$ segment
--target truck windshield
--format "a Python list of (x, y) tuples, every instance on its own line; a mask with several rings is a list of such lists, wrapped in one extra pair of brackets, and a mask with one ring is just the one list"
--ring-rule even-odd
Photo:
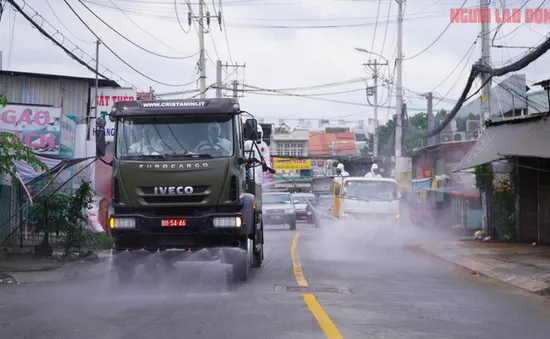
[(162, 116), (128, 117), (121, 118), (118, 122), (116, 133), (116, 156), (120, 159), (127, 159), (149, 157), (204, 157), (213, 158), (228, 157), (233, 155), (233, 131), (232, 116), (228, 115), (210, 116), (201, 117), (195, 116)]
[(271, 194), (267, 195), (262, 196), (262, 203), (265, 204), (291, 204), (291, 198), (290, 194)]
[(396, 183), (389, 181), (365, 180), (354, 180), (346, 181), (344, 186), (345, 198), (353, 198), (369, 200), (393, 200), (398, 198), (398, 192)]

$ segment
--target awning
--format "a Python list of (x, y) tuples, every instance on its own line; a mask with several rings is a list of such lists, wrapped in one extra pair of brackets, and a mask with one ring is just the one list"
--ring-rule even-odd
[(493, 125), (488, 125), (486, 129), (477, 141), (459, 164), (453, 170), (458, 171), (475, 167), (484, 164), (510, 157), (531, 157), (550, 158), (550, 123), (547, 117), (540, 117), (535, 119), (530, 118), (518, 119), (505, 123), (500, 123)]
[(55, 159), (42, 156), (36, 155), (36, 158), (41, 161), (47, 166), (48, 170), (47, 172), (43, 171), (35, 171), (32, 167), (23, 161), (14, 161), (17, 171), (24, 183), (27, 184), (36, 180), (39, 180), (43, 178), (48, 174), (53, 174), (57, 173), (61, 169), (70, 167), (83, 161), (96, 158), (94, 157), (83, 158), (75, 159)]

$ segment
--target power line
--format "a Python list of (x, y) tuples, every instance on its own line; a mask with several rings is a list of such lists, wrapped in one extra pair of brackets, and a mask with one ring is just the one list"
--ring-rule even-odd
[(462, 4), (451, 19), (449, 23), (436, 39), (430, 44), (425, 48), (411, 57), (402, 59), (405, 61), (407, 61), (417, 57), (425, 52), (438, 42), (440, 38), (444, 35), (463, 8), (468, 0), (464, 0)]
[(225, 37), (226, 45), (228, 52), (229, 58), (232, 65), (234, 63), (233, 60), (230, 48), (230, 46), (227, 31), (226, 23), (225, 20), (225, 16), (223, 10), (223, 2), (220, 0), (220, 10), (222, 17), (223, 30)]
[[(267, 89), (259, 87), (248, 85), (244, 85), (242, 86), (258, 90), (262, 90), (266, 92), (276, 93), (283, 96), (297, 97), (306, 98), (313, 100), (317, 100), (322, 101), (338, 103), (344, 104), (365, 107), (370, 106), (367, 104), (355, 102), (346, 101), (331, 99), (322, 98), (309, 95), (294, 94), (272, 89)], [(266, 93), (252, 92), (246, 92), (251, 94), (262, 95)], [(242, 90), (245, 91), (247, 90)]]
[[(476, 46), (477, 42), (479, 39), (479, 37), (477, 37), (470, 47), (451, 72), (436, 86), (431, 90), (428, 92), (434, 92), (453, 75), (460, 66), (464, 60), (468, 57), (468, 59), (465, 64), (466, 65), (467, 65), (473, 53), (474, 47)], [(460, 74), (464, 71), (465, 67), (464, 67)]]
[(95, 69), (90, 66), (80, 58), (77, 57), (73, 52), (69, 50), (59, 42), (39, 25), (28, 15), (24, 12), (20, 6), (13, 0), (7, 0), (16, 10), (18, 12), (35, 28), (42, 34), (55, 44), (55, 45), (59, 47), (67, 54), (76, 61), (86, 68), (91, 71), (95, 74), (96, 73), (104, 79), (108, 79), (107, 77), (99, 72)]
[[(141, 72), (127, 62), (110, 48), (105, 42), (101, 43), (116, 57), (127, 66), (136, 72), (149, 80), (162, 85), (170, 87), (179, 87), (186, 86), (186, 84), (171, 84), (156, 80), (156, 79), (152, 78)], [(102, 41), (101, 39), (80, 16), (73, 8), (68, 2), (67, 0), (63, 0), (65, 3), (86, 28), (99, 40)]]
[(182, 31), (187, 34), (190, 32), (191, 28), (189, 27), (190, 28), (186, 31), (180, 19), (178, 10), (177, 5), (177, 0), (174, 0), (174, 9), (176, 16), (177, 21)]
[[(519, 60), (501, 68), (494, 69), (479, 62), (473, 65), (465, 88), (457, 103), (445, 120), (437, 127), (427, 132), (421, 132), (411, 126), (405, 127), (418, 136), (423, 138), (434, 136), (441, 132), (456, 115), (464, 103), (478, 93), (493, 77), (497, 77), (505, 75), (509, 73), (517, 71), (526, 67), (548, 51), (550, 48), (550, 37), (537, 47), (533, 52), (529, 53)], [(471, 95), (467, 97), (475, 79), (482, 73), (489, 75), (480, 88), (479, 88)]]
[(179, 56), (169, 56), (161, 54), (155, 52), (145, 48), (137, 44), (122, 34), (111, 26), (104, 20), (87, 6), (82, 0), (78, 0), (81, 5), (99, 20), (106, 26), (122, 38), (136, 47), (150, 54), (164, 58), (171, 59), (177, 59), (182, 60), (191, 58), (197, 55), (198, 53), (192, 55), (177, 57)]
[(67, 31), (70, 34), (76, 39), (85, 44), (92, 45), (95, 43), (93, 42), (89, 42), (81, 39), (73, 33), (71, 31), (63, 22), (58, 16), (55, 11), (52, 7), (49, 0), (46, 0), (47, 5), (50, 9), (52, 13), (58, 21)]
[(133, 20), (126, 12), (113, 2), (113, 0), (108, 0), (111, 4), (129, 20), (135, 26), (143, 32), (157, 41), (166, 47), (177, 53), (181, 54), (181, 53), (165, 43), (160, 39), (152, 34), (148, 31), (144, 29)]

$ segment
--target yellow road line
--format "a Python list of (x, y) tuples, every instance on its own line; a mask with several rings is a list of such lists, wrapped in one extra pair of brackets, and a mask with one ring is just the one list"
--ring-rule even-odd
[[(322, 330), (328, 339), (343, 339), (343, 337), (330, 318), (320, 305), (313, 294), (302, 294), (303, 297), (306, 304), (311, 312), (317, 320)], [(291, 249), (291, 257), (293, 265), (293, 270), (298, 286), (308, 286), (308, 283), (304, 275), (298, 258), (297, 251), (298, 240), (301, 234), (297, 232), (293, 239)]]

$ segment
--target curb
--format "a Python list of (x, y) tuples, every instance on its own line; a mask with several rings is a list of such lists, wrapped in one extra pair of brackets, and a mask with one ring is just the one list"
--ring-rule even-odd
[(550, 284), (544, 282), (540, 280), (527, 276), (523, 276), (510, 273), (501, 272), (497, 271), (491, 266), (476, 260), (462, 256), (439, 250), (429, 246), (418, 246), (417, 248), (427, 253), (452, 263), (456, 265), (464, 267), (470, 270), (500, 281), (514, 286), (535, 294), (544, 295), (550, 295)]

